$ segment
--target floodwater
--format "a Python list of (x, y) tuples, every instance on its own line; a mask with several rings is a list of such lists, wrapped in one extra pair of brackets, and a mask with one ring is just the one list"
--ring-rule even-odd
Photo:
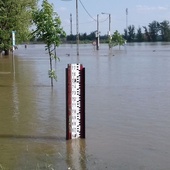
[[(102, 170), (106, 169), (111, 170), (166, 170), (170, 169), (170, 43), (132, 43), (120, 48), (115, 47), (110, 51), (107, 45), (102, 44), (97, 52), (92, 45), (80, 45), (80, 55), (76, 56), (76, 45), (62, 45), (57, 48), (57, 55), (61, 59), (52, 66), (56, 69), (58, 79), (53, 88), (50, 87), (50, 79), (48, 78), (49, 58), (44, 49), (44, 45), (28, 45), (26, 50), (22, 44), (14, 53), (14, 56), (0, 56), (0, 170), (68, 170)], [(82, 63), (86, 70), (86, 138), (66, 141), (65, 120), (65, 69), (69, 63)]]

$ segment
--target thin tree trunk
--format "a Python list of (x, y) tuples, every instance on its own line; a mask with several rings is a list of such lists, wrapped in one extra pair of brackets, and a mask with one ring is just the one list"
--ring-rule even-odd
[[(50, 69), (52, 72), (52, 60), (50, 55)], [(51, 76), (51, 85), (53, 88), (53, 78)]]
[(9, 50), (4, 50), (4, 55), (9, 55)]
[[(48, 48), (49, 55), (50, 59), (50, 69), (52, 72), (52, 60), (50, 52), (50, 48)], [(53, 88), (53, 78), (51, 76), (51, 85)]]

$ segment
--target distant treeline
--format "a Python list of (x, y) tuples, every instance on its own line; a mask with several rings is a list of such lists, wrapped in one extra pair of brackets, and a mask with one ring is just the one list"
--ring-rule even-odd
[[(140, 27), (136, 29), (135, 30), (135, 26), (133, 25), (128, 26), (128, 28), (124, 30), (124, 34), (123, 37), (129, 42), (144, 42), (142, 41), (148, 42), (165, 41), (170, 41), (170, 25), (169, 21), (163, 20), (165, 21), (161, 22), (154, 21), (148, 24), (148, 27), (144, 26), (141, 28), (142, 27)], [(144, 29), (144, 32), (142, 32), (142, 28)], [(135, 31), (136, 30), (138, 31)]]
[[(148, 26), (146, 26), (135, 28), (135, 26), (134, 25), (130, 25), (126, 28), (128, 29), (124, 29), (124, 34), (122, 34), (122, 37), (128, 42), (147, 42), (166, 41), (170, 41), (170, 25), (169, 21), (163, 20), (165, 21), (161, 22), (154, 21), (148, 24)], [(89, 33), (91, 34), (83, 33), (79, 34), (79, 37), (80, 43), (90, 43), (94, 41), (95, 41), (96, 37), (96, 31)], [(66, 38), (63, 38), (63, 42), (66, 43), (76, 43), (76, 39), (77, 35), (67, 35)], [(108, 43), (108, 35), (100, 35), (100, 42), (107, 43)], [(37, 39), (37, 41), (42, 41), (39, 39)], [(143, 33), (142, 31), (143, 29)]]

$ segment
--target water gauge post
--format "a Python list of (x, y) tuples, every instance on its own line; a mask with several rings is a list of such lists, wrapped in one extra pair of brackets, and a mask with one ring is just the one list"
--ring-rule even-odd
[(66, 69), (66, 140), (80, 138), (85, 138), (85, 69), (82, 64), (68, 64), (68, 66)]

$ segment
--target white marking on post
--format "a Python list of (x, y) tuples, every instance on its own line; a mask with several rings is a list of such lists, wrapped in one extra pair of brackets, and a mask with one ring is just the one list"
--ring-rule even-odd
[(72, 101), (71, 99), (72, 103), (72, 123), (71, 121), (72, 127), (72, 139), (79, 138), (80, 136), (80, 131), (81, 127), (80, 122), (80, 97), (79, 93), (80, 87), (80, 64), (71, 64), (71, 86), (72, 88), (71, 93)]

